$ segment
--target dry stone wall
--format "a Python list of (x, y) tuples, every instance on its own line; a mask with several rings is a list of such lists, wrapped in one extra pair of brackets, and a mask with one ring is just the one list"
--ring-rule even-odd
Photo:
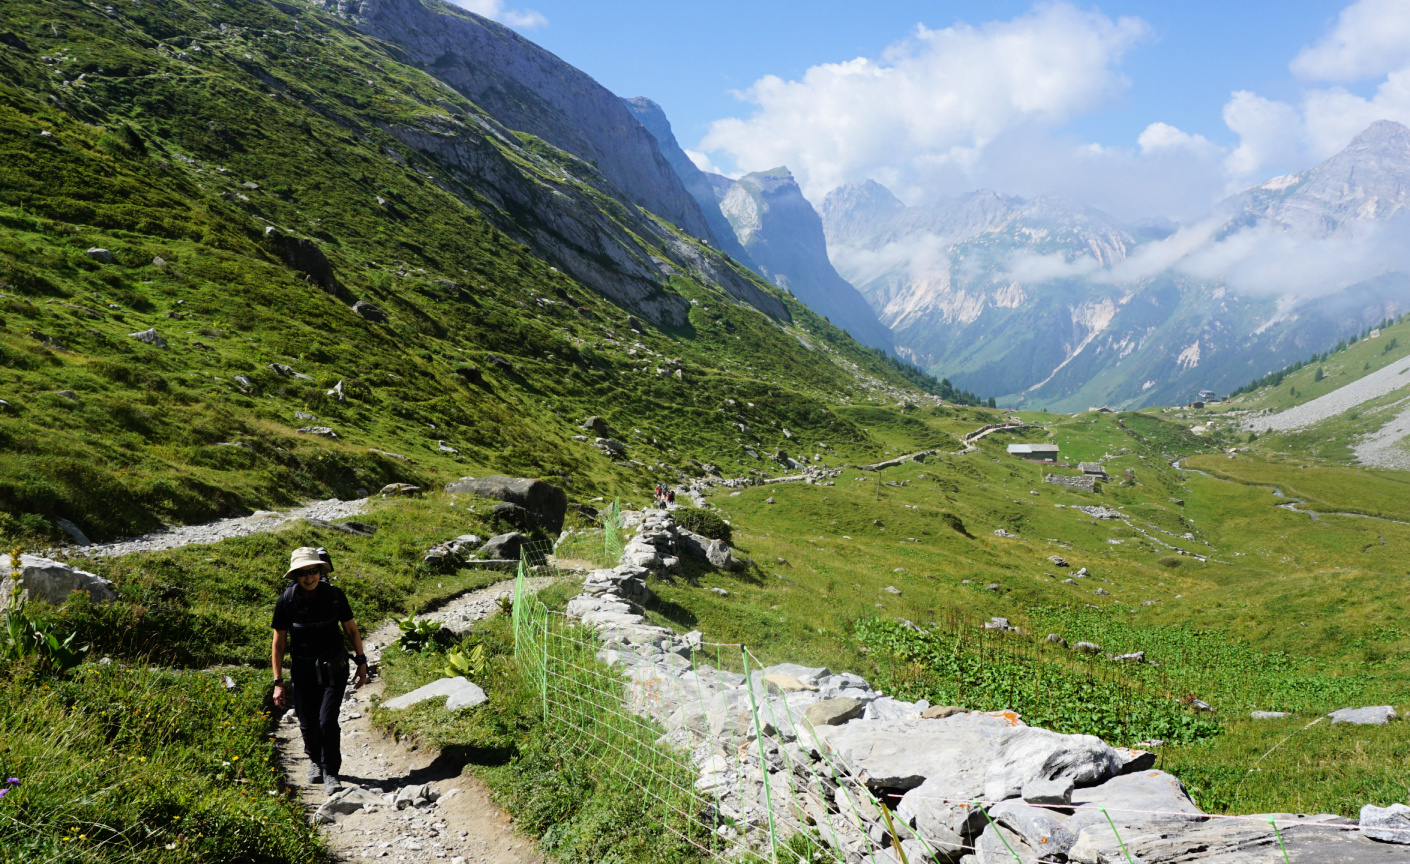
[[(979, 712), (898, 700), (877, 691), (858, 675), (790, 663), (750, 669), (748, 676), (701, 662), (710, 655), (699, 631), (683, 634), (646, 623), (641, 609), (650, 600), (649, 575), (670, 573), (683, 554), (709, 558), (710, 542), (679, 527), (668, 512), (651, 510), (628, 521), (640, 526), (617, 567), (592, 571), (567, 613), (598, 630), (603, 645), (597, 657), (624, 675), (627, 709), (655, 721), (666, 731), (658, 743), (689, 753), (697, 792), (711, 800), (717, 835), (728, 842), (726, 857), (741, 857), (791, 833), (805, 833), (851, 864), (907, 861), (911, 864), (996, 864), (1000, 862), (1110, 864), (1127, 859), (1152, 864), (1208, 860), (1239, 864), (1283, 860), (1268, 815), (1214, 819), (1201, 811), (1178, 778), (1153, 768), (1152, 754), (1112, 747), (1094, 736), (1068, 735), (1029, 726), (1014, 712)], [(1276, 814), (1282, 838), (1318, 856), (1300, 861), (1395, 862), (1410, 838), (1410, 819), (1400, 812), (1367, 806), (1362, 822), (1338, 817)], [(890, 826), (879, 805), (884, 801), (892, 812)], [(732, 550), (714, 549), (734, 561)]]

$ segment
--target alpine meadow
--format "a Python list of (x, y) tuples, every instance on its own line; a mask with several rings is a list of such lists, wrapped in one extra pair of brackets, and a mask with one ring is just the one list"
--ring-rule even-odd
[[(1410, 267), (1397, 240), (1410, 198), (1410, 131), (1390, 108), (1296, 158), (1294, 173), (1222, 180), (1203, 210), (1179, 222), (1111, 215), (1061, 185), (981, 189), (983, 146), (961, 159), (938, 145), (925, 159), (974, 185), (954, 195), (898, 166), (823, 183), (812, 150), (771, 168), (727, 137), (834, 74), (911, 75), (922, 43), (942, 53), (1050, 18), (1120, 29), (1099, 10), (1043, 3), (1011, 21), (926, 29), (885, 53), (739, 91), (757, 115), (702, 132), (643, 95), (624, 99), (528, 36), (562, 40), (571, 11), (436, 0), (8, 0), (0, 5), (0, 552), (0, 862), (286, 862), (932, 864), (1354, 864), (1410, 861), (1410, 600)], [(1269, 247), (1296, 257), (1351, 248), (1359, 261), (1315, 288), (1248, 289), (1249, 258)], [(344, 595), (332, 637), (347, 680), (313, 664), (274, 610)], [(1337, 20), (1392, 22), (1410, 21), (1410, 9), (1360, 0)], [(682, 69), (709, 52), (704, 31), (679, 34)], [(609, 3), (592, 14), (608, 24), (635, 14)]]

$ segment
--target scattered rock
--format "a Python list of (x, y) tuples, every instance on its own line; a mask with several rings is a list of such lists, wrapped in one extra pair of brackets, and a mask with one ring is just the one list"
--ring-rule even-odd
[(1410, 844), (1410, 807), (1400, 803), (1394, 803), (1385, 808), (1369, 804), (1363, 806), (1360, 812), (1360, 829), (1367, 837), (1384, 842), (1400, 844)]
[(806, 683), (793, 676), (779, 673), (764, 675), (762, 680), (782, 693), (801, 692), (816, 692), (819, 688), (811, 684)]
[(1094, 643), (1083, 641), (1077, 643), (1073, 649), (1080, 653), (1091, 654), (1097, 654), (1101, 653), (1101, 648)]
[(862, 715), (866, 707), (864, 703), (856, 699), (847, 697), (839, 697), (816, 702), (804, 708), (804, 718), (815, 727), (830, 726), (839, 726)]
[(1002, 528), (994, 530), (993, 534), (998, 537), (1010, 539), (1017, 539), (1018, 535), (1009, 532)]
[(1046, 638), (1047, 643), (1058, 645), (1064, 649), (1068, 648), (1068, 644), (1066, 640), (1058, 634), (1049, 634)]
[(1109, 596), (1110, 592), (1102, 588), (1097, 588), (1095, 593), (1100, 596)]
[(1135, 652), (1118, 655), (1112, 659), (1116, 661), (1125, 662), (1146, 663), (1146, 656), (1144, 651)]
[(894, 586), (887, 586), (884, 590), (888, 593), (895, 595), (900, 595), (902, 592)]
[(406, 496), (414, 496), (422, 494), (423, 488), (410, 484), (397, 482), (388, 484), (381, 489), (379, 493), (383, 498), (389, 497)]
[(598, 437), (593, 443), (611, 457), (618, 458), (624, 457), (626, 453), (626, 446), (620, 441), (614, 438), (608, 438)]
[(960, 714), (966, 713), (967, 710), (959, 706), (932, 706), (925, 709), (921, 714), (921, 718), (929, 720), (934, 719), (943, 719)]
[(359, 300), (353, 304), (352, 311), (364, 319), (374, 323), (382, 323), (386, 322), (387, 316), (381, 308), (369, 302), (363, 300)]
[(725, 589), (718, 587), (710, 587), (709, 591), (723, 597), (728, 596), (730, 592)]
[[(114, 602), (118, 597), (111, 581), (68, 564), (29, 554), (22, 554), (20, 561), (20, 578), (21, 596), (27, 599), (43, 601), (55, 606), (61, 606), (73, 591), (85, 592), (94, 603)], [(15, 585), (12, 575), (14, 569), (10, 555), (0, 555), (0, 573), (8, 574), (0, 583), (0, 597), (8, 598)]]
[(1254, 711), (1250, 713), (1250, 719), (1260, 720), (1283, 719), (1291, 716), (1290, 712), (1262, 711)]
[(1060, 556), (1056, 555), (1051, 555), (1047, 560), (1055, 566), (1060, 567), (1066, 567), (1070, 566), (1066, 560)]
[(985, 586), (984, 590), (994, 592), (1000, 591), (1000, 585), (997, 583), (991, 583)]
[(604, 418), (595, 415), (589, 417), (578, 427), (583, 430), (592, 432), (596, 435), (605, 438), (611, 438), (616, 436), (617, 432), (608, 423)]
[(483, 559), (504, 560), (518, 560), (524, 547), (529, 543), (528, 538), (517, 531), (491, 537), (478, 551), (478, 557)]
[(382, 797), (357, 786), (346, 786), (343, 790), (333, 795), (318, 808), (313, 817), (314, 824), (330, 824), (346, 816), (359, 811), (368, 806), (377, 806), (384, 803)]
[(91, 542), (76, 524), (66, 519), (56, 517), (55, 521), (58, 527), (65, 532), (76, 545), (83, 546), (91, 546)]
[(477, 705), (487, 701), (487, 697), (483, 690), (462, 676), (451, 678), (443, 678), (405, 694), (382, 703), (382, 707), (392, 710), (401, 710), (424, 701), (441, 696), (447, 697), (446, 710), (456, 710)]
[(152, 265), (159, 269), (165, 269), (168, 262), (159, 256), (157, 256), (152, 259)]
[(1393, 706), (1374, 706), (1359, 708), (1346, 708), (1335, 711), (1327, 715), (1332, 721), (1333, 725), (1341, 723), (1360, 725), (1384, 725), (1391, 721), (1398, 720), (1399, 716)]
[(335, 439), (339, 437), (334, 430), (329, 427), (323, 426), (309, 426), (296, 429), (300, 433)]
[(114, 264), (115, 258), (112, 252), (106, 249), (97, 247), (87, 249), (85, 254), (92, 260), (102, 264)]
[(158, 348), (165, 348), (169, 345), (166, 340), (158, 334), (155, 328), (151, 328), (147, 330), (128, 334), (132, 338)]

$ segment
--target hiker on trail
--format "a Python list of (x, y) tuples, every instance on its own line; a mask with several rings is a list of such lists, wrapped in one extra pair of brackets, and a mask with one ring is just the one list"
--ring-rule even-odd
[[(276, 602), (273, 620), (272, 664), (274, 680), (274, 702), (280, 709), (294, 706), (309, 762), (308, 783), (322, 782), (329, 795), (342, 788), (337, 776), (341, 766), (339, 711), (348, 679), (348, 655), (343, 644), (345, 635), (356, 651), (355, 689), (367, 682), (368, 668), (361, 637), (345, 594), (322, 578), (333, 569), (317, 548), (303, 547), (294, 550), (285, 577), (293, 581)], [(290, 686), (285, 684), (282, 673), (286, 647), (292, 657)]]

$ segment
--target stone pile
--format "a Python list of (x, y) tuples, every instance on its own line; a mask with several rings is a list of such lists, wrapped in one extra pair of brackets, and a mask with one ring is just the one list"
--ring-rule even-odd
[[(896, 842), (910, 864), (986, 864), (1063, 861), (1102, 864), (1126, 860), (1113, 825), (1135, 860), (1150, 864), (1174, 864), (1228, 851), (1230, 864), (1273, 861), (1279, 847), (1266, 815), (1212, 820), (1193, 803), (1178, 777), (1153, 769), (1153, 754), (1112, 747), (1092, 735), (1066, 735), (1026, 725), (1013, 711), (982, 712), (901, 701), (877, 692), (860, 676), (788, 663), (752, 670), (748, 676), (701, 663), (701, 635), (648, 625), (640, 613), (650, 594), (646, 579), (653, 570), (666, 570), (683, 537), (666, 512), (648, 510), (619, 567), (589, 573), (583, 593), (568, 603), (568, 614), (598, 629), (603, 643), (598, 660), (620, 670), (626, 680), (626, 709), (655, 721), (666, 731), (658, 743), (688, 754), (696, 773), (695, 790), (712, 801), (703, 815), (737, 857), (767, 845), (771, 810), (780, 839), (794, 833), (814, 834), (846, 862), (900, 862)], [(1283, 837), (1320, 851), (1314, 860), (1355, 862), (1398, 860), (1373, 839), (1410, 844), (1410, 813), (1368, 807), (1361, 825), (1339, 817), (1275, 814)], [(877, 805), (889, 801), (894, 833)]]

